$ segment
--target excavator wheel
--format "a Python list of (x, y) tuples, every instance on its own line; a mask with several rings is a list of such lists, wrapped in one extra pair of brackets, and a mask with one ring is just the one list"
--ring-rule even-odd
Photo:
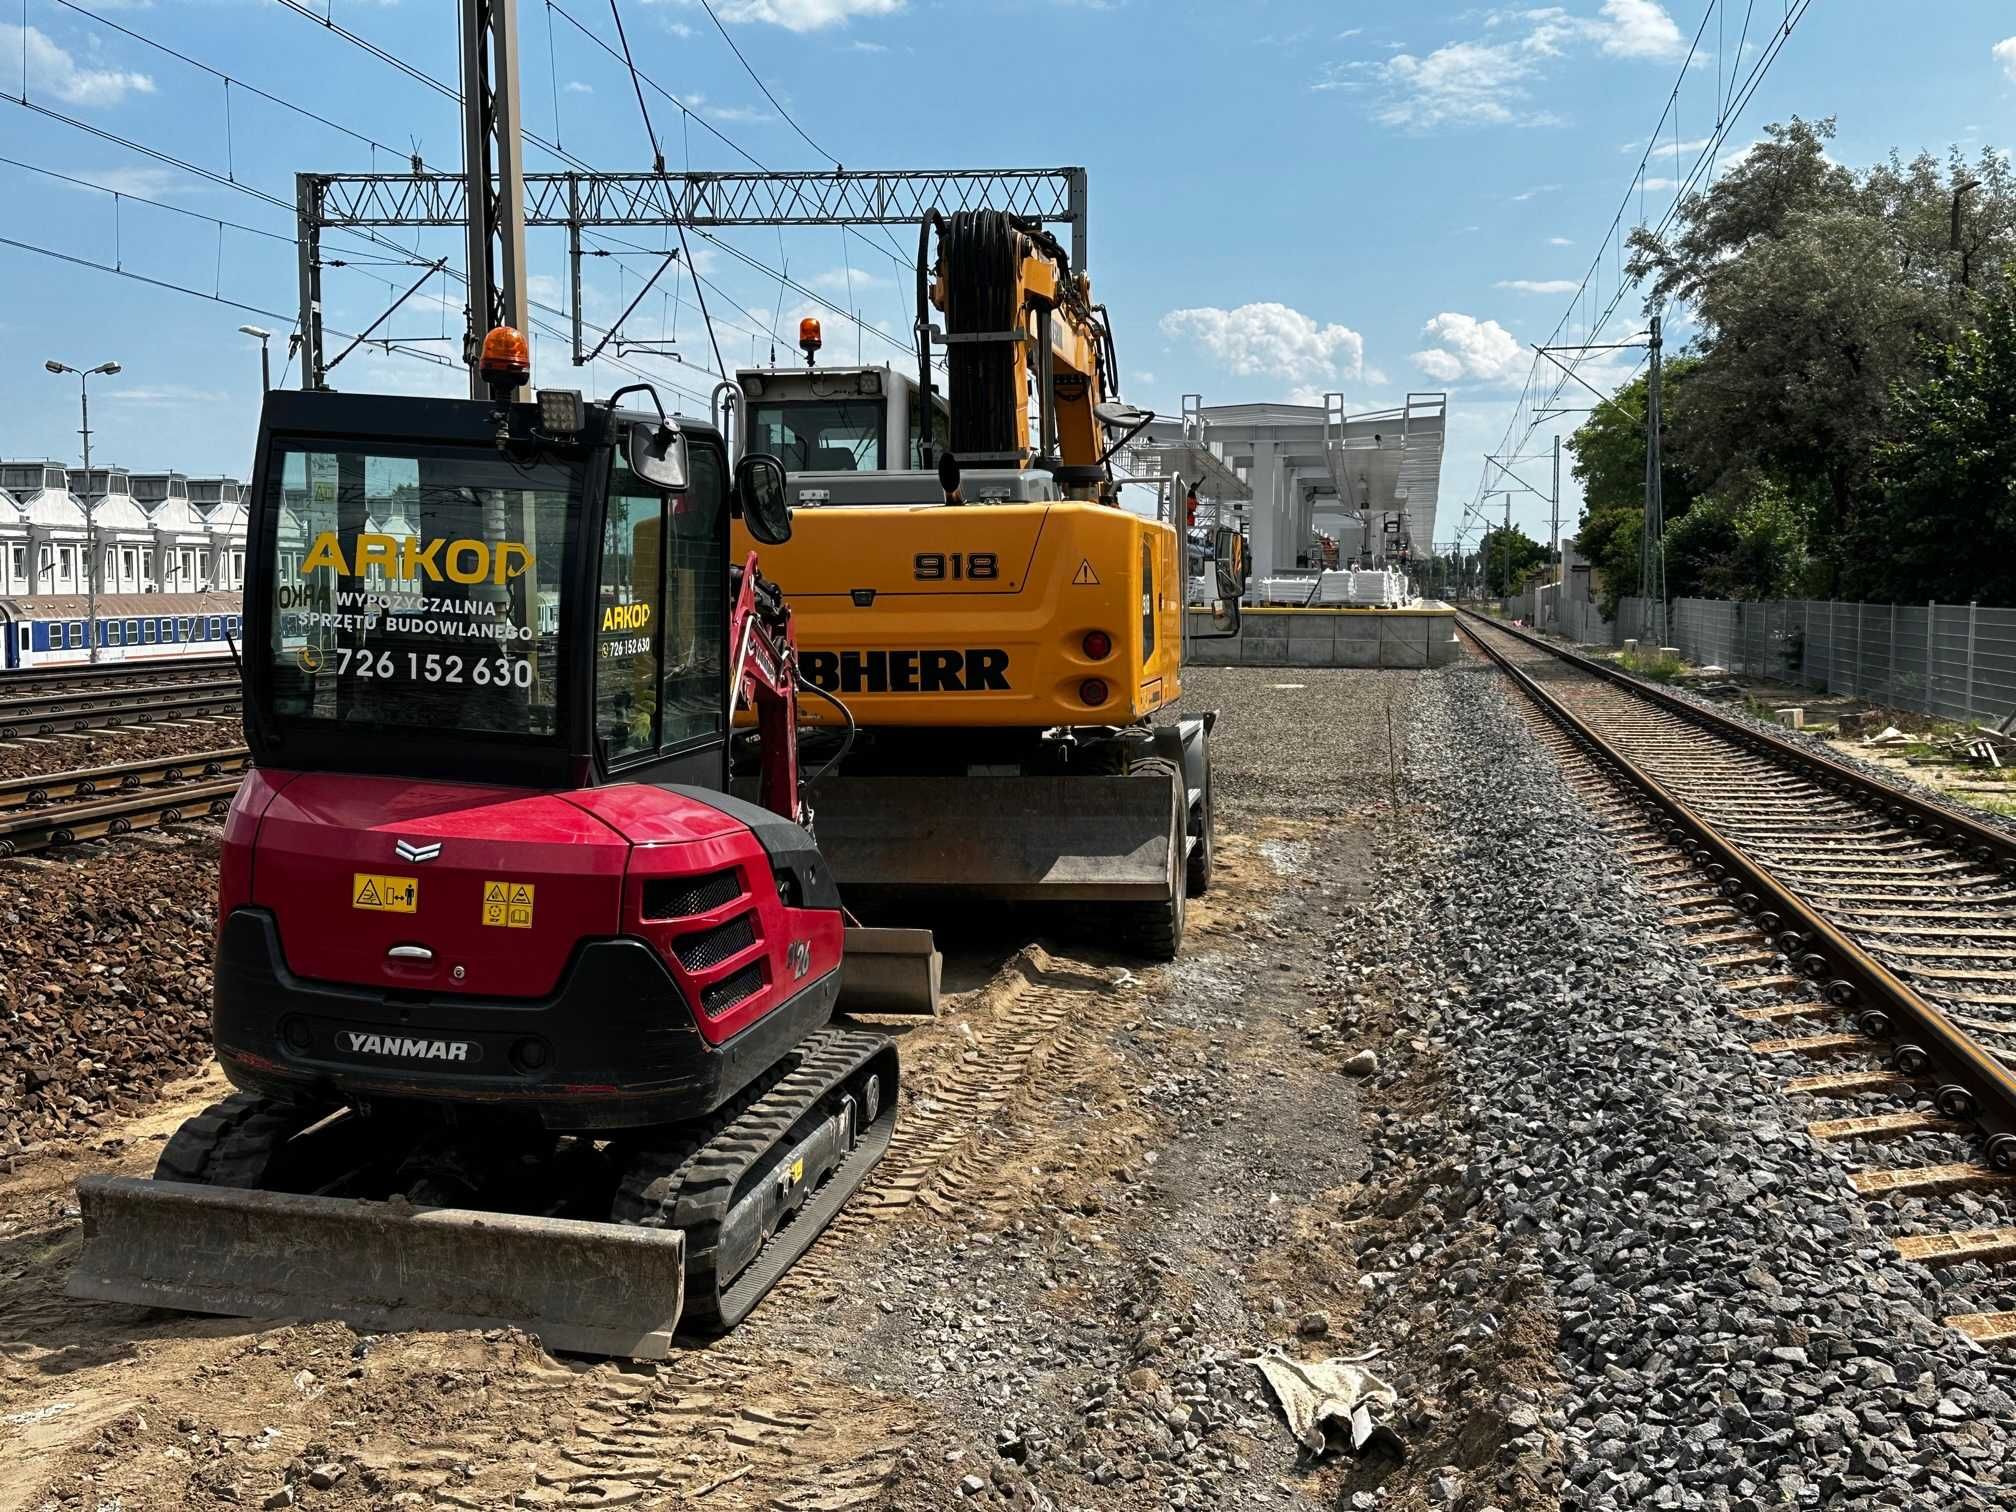
[(244, 1189), (272, 1188), (282, 1184), (278, 1176), (287, 1159), (287, 1147), (294, 1136), (321, 1118), (328, 1110), (298, 1106), (239, 1091), (184, 1122), (163, 1149), (154, 1174), (156, 1179)]
[(1166, 899), (1117, 905), (1119, 933), (1131, 949), (1150, 960), (1173, 961), (1180, 949), (1184, 928), (1188, 869), (1183, 842), (1188, 827), (1182, 775), (1173, 763), (1163, 758), (1148, 758), (1130, 765), (1128, 776), (1167, 783), (1172, 793), (1170, 864), (1170, 894)]
[(1200, 897), (1209, 891), (1213, 874), (1215, 854), (1215, 826), (1213, 802), (1213, 783), (1207, 735), (1204, 750), (1204, 776), (1202, 796), (1199, 803), (1199, 829), (1195, 846), (1189, 850), (1186, 872), (1187, 894)]

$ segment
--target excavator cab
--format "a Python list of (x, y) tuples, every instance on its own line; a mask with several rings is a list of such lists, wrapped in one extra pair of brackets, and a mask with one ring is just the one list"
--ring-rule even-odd
[[(305, 392), (267, 395), (255, 468), (242, 670), (252, 766), (223, 831), (211, 1034), (234, 1095), (187, 1122), (164, 1148), (153, 1180), (92, 1177), (79, 1184), (87, 1241), (69, 1289), (83, 1297), (240, 1315), (336, 1317), (365, 1328), (522, 1325), (558, 1348), (662, 1358), (675, 1327), (732, 1327), (813, 1238), (886, 1147), (895, 1104), (896, 1051), (882, 1036), (833, 1027), (847, 931), (838, 891), (805, 821), (795, 762), (797, 659), (789, 608), (748, 554), (730, 561), (731, 515), (761, 544), (789, 535), (783, 473), (775, 459), (751, 455), (732, 471), (717, 432), (664, 414), (647, 388), (647, 410), (547, 391), (533, 404)], [(764, 779), (758, 804), (727, 792), (732, 710), (759, 707)]]

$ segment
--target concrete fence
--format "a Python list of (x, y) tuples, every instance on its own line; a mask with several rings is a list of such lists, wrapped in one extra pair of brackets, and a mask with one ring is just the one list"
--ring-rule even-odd
[[(1899, 605), (1821, 601), (1737, 602), (1680, 598), (1671, 603), (1669, 641), (1694, 665), (1720, 665), (1736, 673), (1867, 699), (1882, 706), (1958, 720), (1997, 722), (2016, 712), (2016, 609), (1950, 604)], [(1593, 603), (1564, 603), (1548, 628), (1587, 645), (1619, 646), (1627, 638), (1645, 639), (1646, 601), (1624, 599), (1615, 622), (1602, 620)]]

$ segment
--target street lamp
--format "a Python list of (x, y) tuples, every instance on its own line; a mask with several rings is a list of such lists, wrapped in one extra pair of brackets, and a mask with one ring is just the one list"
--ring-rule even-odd
[(271, 390), (270, 363), (268, 344), (272, 335), (270, 331), (246, 323), (238, 328), (240, 332), (256, 339), (260, 342), (262, 383), (262, 392)]
[[(47, 359), (45, 369), (53, 375), (75, 374), (80, 380), (80, 407), (83, 465), (87, 475), (85, 487), (90, 488), (91, 440), (88, 413), (88, 379), (92, 376), (113, 376), (123, 370), (117, 361), (108, 361), (88, 370)], [(85, 500), (87, 523), (86, 578), (91, 627), (87, 635), (89, 662), (99, 662), (99, 631), (97, 611), (98, 549), (95, 528), (95, 497)]]

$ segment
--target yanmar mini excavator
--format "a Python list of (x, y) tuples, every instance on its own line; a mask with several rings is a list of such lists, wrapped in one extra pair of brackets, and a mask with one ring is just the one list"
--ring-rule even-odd
[[(557, 1350), (662, 1358), (675, 1330), (732, 1328), (810, 1243), (887, 1148), (897, 1103), (898, 1057), (887, 1038), (828, 1024), (843, 993), (844, 910), (810, 828), (797, 771), (797, 656), (789, 608), (750, 554), (730, 562), (731, 515), (762, 545), (789, 536), (784, 468), (760, 454), (731, 467), (713, 429), (668, 418), (646, 384), (591, 405), (566, 390), (509, 402), (529, 375), (523, 337), (500, 327), (483, 348), (492, 402), (276, 391), (266, 396), (256, 464), (242, 671), (252, 768), (223, 833), (212, 1032), (219, 1061), (238, 1092), (186, 1122), (164, 1148), (153, 1180), (91, 1176), (78, 1184), (86, 1236), (71, 1295), (252, 1317), (333, 1317), (367, 1329), (522, 1326)], [(878, 930), (872, 1008), (928, 1008), (936, 962)], [(731, 737), (752, 745), (762, 805), (728, 795)], [(755, 731), (730, 736), (737, 707), (755, 709)]]

